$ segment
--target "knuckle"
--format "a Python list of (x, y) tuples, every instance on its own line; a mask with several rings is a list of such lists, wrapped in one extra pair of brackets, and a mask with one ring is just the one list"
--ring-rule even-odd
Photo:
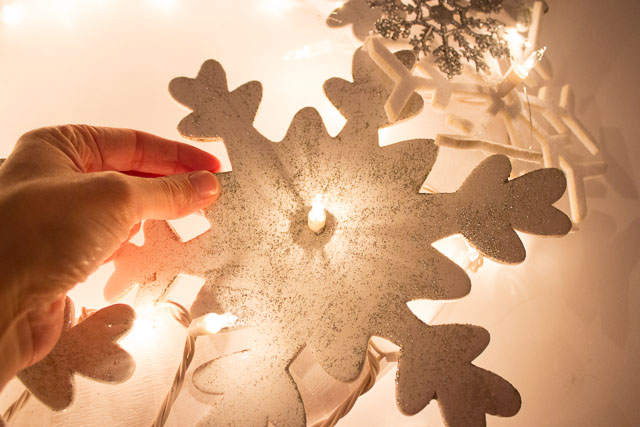
[(47, 142), (51, 143), (55, 142), (68, 141), (74, 143), (74, 144), (81, 140), (85, 140), (93, 137), (94, 132), (94, 128), (88, 125), (68, 124), (62, 125), (43, 127), (31, 130), (23, 134), (17, 142), (21, 143), (32, 141)]
[(33, 129), (21, 135), (18, 140), (17, 144), (24, 144), (33, 141), (48, 141), (52, 139), (52, 137), (56, 135), (56, 127), (43, 127), (41, 128)]
[(60, 125), (56, 126), (52, 126), (39, 128), (31, 130), (25, 133), (18, 139), (17, 144), (23, 145), (26, 144), (46, 144), (57, 147), (62, 147), (67, 146), (71, 143), (73, 146), (77, 146), (77, 141), (81, 139), (83, 127), (78, 125)]
[(101, 179), (106, 189), (108, 189), (115, 194), (128, 197), (132, 195), (132, 190), (127, 176), (119, 172), (111, 171), (107, 171), (99, 174), (99, 179)]
[(126, 207), (132, 204), (134, 200), (134, 191), (131, 184), (125, 175), (118, 172), (108, 171), (96, 175), (94, 183), (95, 183), (98, 194), (102, 196), (108, 203), (112, 203), (118, 206)]
[(175, 214), (179, 215), (189, 208), (193, 204), (194, 200), (193, 193), (190, 186), (186, 180), (166, 179), (162, 177), (161, 181), (165, 196), (169, 205), (174, 207)]

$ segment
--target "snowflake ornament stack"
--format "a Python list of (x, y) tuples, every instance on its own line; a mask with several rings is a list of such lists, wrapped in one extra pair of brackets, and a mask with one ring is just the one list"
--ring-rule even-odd
[[(404, 70), (381, 38), (369, 37), (365, 42), (365, 47), (374, 61), (396, 84), (385, 106), (388, 118), (394, 122), (411, 94), (420, 93), (427, 99), (431, 97), (431, 107), (436, 111), (445, 113), (446, 122), (456, 134), (436, 138), (437, 145), (461, 149), (479, 149), (488, 154), (505, 154), (513, 161), (515, 176), (542, 166), (560, 168), (567, 178), (571, 217), (574, 223), (580, 223), (586, 217), (587, 207), (584, 180), (605, 173), (606, 165), (595, 141), (576, 117), (573, 105), (573, 92), (568, 84), (559, 88), (549, 85), (552, 75), (548, 61), (538, 62), (544, 49), (536, 46), (541, 22), (546, 6), (543, 1), (536, 1), (527, 9), (519, 2), (506, 2), (512, 14), (523, 15), (523, 9), (527, 10), (528, 26), (522, 34), (515, 27), (505, 30), (500, 45), (509, 41), (512, 49), (502, 52), (511, 56), (508, 60), (495, 60), (497, 49), (490, 51), (492, 58), (488, 58), (481, 50), (474, 50), (483, 66), (476, 65), (474, 70), (457, 63), (454, 68), (442, 68), (443, 57), (424, 55), (411, 70)], [(501, 1), (462, 2), (464, 7), (453, 1), (437, 0), (404, 2), (392, 0), (388, 1), (368, 1), (372, 7), (382, 7), (383, 12), (372, 31), (395, 40), (400, 35), (408, 37), (411, 32), (390, 33), (387, 29), (391, 22), (396, 22), (394, 27), (411, 28), (417, 24), (433, 29), (442, 13), (432, 11), (446, 9), (452, 18), (457, 12), (461, 17), (473, 10), (479, 13), (494, 13), (500, 11)], [(502, 22), (513, 22), (513, 18), (503, 11), (496, 19), (486, 18), (475, 26), (503, 28)], [(363, 0), (351, 0), (332, 14), (331, 22), (334, 27), (341, 17), (350, 18), (339, 11), (343, 8), (363, 7)], [(471, 58), (466, 52), (468, 43), (458, 38), (456, 45), (446, 48), (462, 51), (449, 56)], [(501, 124), (505, 135), (497, 140), (489, 137), (489, 129), (497, 123)], [(449, 20), (457, 30), (472, 36), (460, 22)], [(445, 29), (441, 29), (441, 42), (445, 45)], [(415, 47), (416, 36), (407, 42)], [(494, 36), (503, 30), (489, 31)], [(342, 24), (354, 24), (349, 19)], [(408, 21), (407, 15), (417, 17)], [(433, 42), (431, 35), (427, 42)]]

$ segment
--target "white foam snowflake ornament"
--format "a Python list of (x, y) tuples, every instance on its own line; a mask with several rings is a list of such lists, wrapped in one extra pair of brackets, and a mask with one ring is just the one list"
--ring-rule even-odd
[[(287, 367), (303, 347), (308, 346), (325, 371), (343, 382), (356, 378), (362, 366), (370, 336), (382, 336), (401, 346), (397, 398), (402, 411), (413, 415), (436, 397), (449, 425), (483, 425), (485, 413), (508, 416), (516, 413), (521, 403), (518, 393), (507, 381), (470, 363), (488, 345), (488, 331), (472, 325), (427, 326), (408, 310), (406, 302), (417, 299), (454, 299), (468, 294), (470, 282), (464, 271), (433, 248), (430, 243), (459, 232), (484, 255), (509, 264), (522, 261), (526, 253), (514, 229), (546, 235), (562, 235), (570, 229), (569, 219), (550, 205), (564, 192), (564, 176), (555, 169), (540, 170), (509, 182), (510, 163), (504, 156), (491, 157), (476, 169), (456, 194), (421, 194), (417, 193), (438, 152), (432, 140), (411, 140), (380, 149), (377, 137), (378, 129), (390, 124), (383, 107), (394, 85), (360, 49), (354, 54), (353, 82), (330, 78), (324, 90), (348, 121), (337, 137), (329, 136), (317, 111), (305, 108), (296, 115), (284, 140), (274, 144), (254, 129), (253, 120), (262, 94), (259, 82), (250, 82), (229, 93), (223, 68), (216, 61), (205, 61), (197, 77), (172, 80), (170, 91), (174, 98), (194, 111), (178, 125), (182, 135), (197, 140), (224, 139), (234, 171), (220, 176), (224, 194), (207, 213), (213, 228), (201, 238), (207, 265), (207, 283), (192, 306), (192, 315), (230, 311), (257, 332), (248, 348), (197, 367), (193, 377), (196, 387), (208, 393), (224, 393), (224, 398), (202, 424), (264, 426), (268, 420), (279, 427), (304, 425), (304, 409)], [(321, 234), (310, 232), (305, 221), (314, 195), (322, 193), (327, 209), (327, 226)], [(423, 107), (421, 97), (413, 95), (399, 118), (412, 117)], [(411, 52), (399, 52), (397, 57), (410, 68), (415, 60)]]

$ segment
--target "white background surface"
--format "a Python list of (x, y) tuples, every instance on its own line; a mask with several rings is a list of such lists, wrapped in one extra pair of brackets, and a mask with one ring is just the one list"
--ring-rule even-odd
[[(638, 265), (640, 233), (640, 129), (638, 116), (640, 51), (640, 7), (636, 1), (552, 0), (540, 34), (554, 68), (554, 85), (569, 83), (575, 88), (577, 114), (600, 145), (610, 165), (606, 176), (588, 182), (589, 213), (578, 232), (561, 239), (526, 238), (528, 259), (516, 268), (489, 264), (473, 277), (472, 295), (445, 307), (436, 323), (471, 323), (485, 327), (491, 334), (491, 344), (475, 363), (504, 377), (517, 387), (523, 398), (522, 410), (513, 418), (488, 417), (489, 426), (640, 426), (640, 269)], [(320, 110), (332, 135), (340, 130), (341, 122), (322, 93), (322, 82), (333, 75), (350, 79), (351, 55), (357, 44), (349, 29), (328, 29), (323, 23), (335, 2), (316, 0), (288, 11), (264, 8), (265, 1), (145, 0), (0, 0), (0, 4), (14, 7), (0, 19), (0, 156), (5, 158), (21, 133), (39, 126), (64, 123), (85, 123), (138, 128), (179, 140), (175, 126), (187, 111), (168, 96), (167, 83), (176, 76), (194, 76), (203, 60), (216, 58), (227, 70), (230, 89), (250, 80), (261, 80), (265, 91), (255, 126), (269, 138), (280, 140), (296, 110), (310, 104)], [(79, 378), (78, 390), (95, 387), (95, 397), (80, 391), (76, 403), (67, 414), (53, 414), (32, 401), (17, 422), (23, 425), (148, 425), (168, 387), (182, 349), (181, 338), (162, 340), (170, 350), (157, 361), (139, 357), (137, 375), (123, 386), (95, 385)], [(392, 373), (371, 390), (339, 426), (433, 426), (441, 423), (434, 402), (423, 413), (408, 419), (395, 410)], [(178, 404), (169, 424), (193, 425), (208, 408)], [(283, 60), (287, 53), (311, 45), (314, 57), (298, 60)], [(21, 390), (14, 382), (0, 397), (3, 410)], [(428, 124), (422, 137), (433, 137), (441, 125), (437, 120)]]

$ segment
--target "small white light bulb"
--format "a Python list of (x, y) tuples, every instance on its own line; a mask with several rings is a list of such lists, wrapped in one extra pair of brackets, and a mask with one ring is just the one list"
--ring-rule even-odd
[(521, 79), (525, 79), (528, 75), (531, 70), (541, 61), (544, 54), (546, 50), (546, 47), (544, 47), (534, 52), (526, 59), (524, 63), (517, 65), (514, 69), (516, 73)]
[(314, 198), (312, 202), (312, 207), (308, 215), (308, 226), (314, 233), (318, 233), (324, 229), (326, 222), (326, 214), (322, 200), (322, 194), (317, 194)]
[(222, 329), (234, 326), (237, 320), (237, 317), (229, 313), (220, 314), (212, 313), (205, 314), (206, 315), (193, 319), (189, 327), (188, 331), (191, 336), (211, 335), (220, 332)]
[(498, 87), (497, 91), (497, 95), (502, 98), (508, 94), (527, 77), (529, 73), (541, 60), (546, 50), (546, 46), (532, 53), (524, 62), (511, 67), (511, 68), (503, 80)]
[(508, 44), (511, 51), (517, 51), (522, 48), (525, 42), (523, 36), (519, 34), (516, 28), (510, 27), (505, 30), (504, 37)]

